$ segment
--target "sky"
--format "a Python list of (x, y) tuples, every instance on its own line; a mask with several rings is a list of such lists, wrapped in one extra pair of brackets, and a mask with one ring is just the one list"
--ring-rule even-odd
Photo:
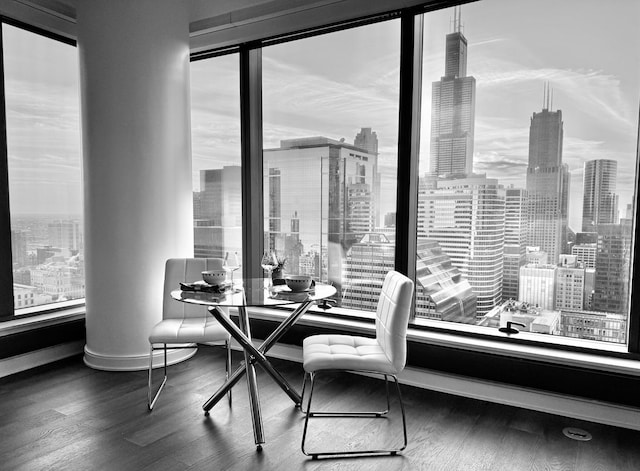
[[(542, 110), (544, 84), (548, 82), (553, 92), (553, 109), (562, 111), (564, 123), (563, 159), (571, 172), (570, 226), (579, 231), (581, 213), (583, 164), (588, 160), (603, 158), (618, 160), (617, 192), (620, 196), (620, 209), (632, 202), (635, 186), (640, 80), (640, 35), (635, 27), (640, 14), (640, 3), (636, 0), (535, 0), (485, 0), (462, 6), (463, 31), (468, 41), (468, 74), (476, 78), (476, 105), (474, 170), (507, 185), (525, 186), (529, 125), (533, 113)], [(378, 134), (383, 190), (383, 212), (394, 211), (398, 120), (400, 21), (394, 20), (263, 48), (264, 148), (278, 147), (281, 139), (320, 135), (352, 143), (361, 127), (370, 127)], [(54, 212), (82, 210), (77, 50), (68, 45), (50, 46), (51, 41), (5, 26), (5, 44), (11, 212)], [(194, 189), (198, 188), (199, 169), (240, 164), (238, 59), (236, 55), (195, 62), (191, 64), (192, 136)], [(425, 14), (421, 140), (421, 171), (426, 170), (428, 161), (431, 84), (444, 73), (444, 39), (452, 29), (453, 8)]]
[(10, 209), (13, 216), (28, 214), (52, 214), (82, 216), (82, 179), (79, 110), (79, 88), (77, 51), (75, 47), (45, 38), (3, 23), (3, 31), (9, 176), (10, 194)]

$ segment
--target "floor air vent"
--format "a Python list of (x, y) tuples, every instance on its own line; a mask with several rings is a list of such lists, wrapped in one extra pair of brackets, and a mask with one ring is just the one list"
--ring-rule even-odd
[(574, 440), (581, 441), (588, 441), (592, 439), (592, 435), (588, 432), (582, 429), (577, 428), (573, 427), (567, 427), (563, 429), (563, 434), (567, 437)]

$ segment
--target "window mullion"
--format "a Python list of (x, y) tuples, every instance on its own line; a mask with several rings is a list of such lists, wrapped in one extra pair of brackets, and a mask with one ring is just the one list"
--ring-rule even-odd
[(3, 262), (0, 266), (0, 318), (10, 318), (14, 316), (13, 277), (12, 266), (11, 227), (9, 201), (8, 162), (6, 124), (5, 90), (4, 81), (4, 51), (2, 39), (2, 23), (0, 23), (0, 141), (0, 229), (0, 258)]
[[(634, 284), (631, 280), (631, 296), (629, 313), (628, 344), (628, 349), (630, 353), (640, 353), (640, 310), (638, 306), (640, 303), (640, 296), (637, 290), (633, 290)], [(638, 225), (638, 217), (640, 209), (640, 195), (638, 191), (638, 182), (636, 182), (635, 196), (636, 200), (635, 205), (634, 230), (632, 262), (630, 278), (632, 280), (640, 265), (640, 251), (637, 245), (640, 239), (640, 229)], [(638, 129), (636, 153), (636, 176), (640, 171), (640, 123)], [(640, 112), (639, 114), (639, 124), (640, 122)]]
[(261, 256), (263, 251), (263, 175), (262, 152), (262, 50), (258, 48), (241, 47), (240, 52), (240, 85), (241, 157), (242, 219), (243, 272), (246, 277), (257, 278), (263, 275), (260, 263)]
[(401, 19), (400, 95), (399, 116), (397, 182), (396, 233), (396, 249), (395, 262), (396, 270), (406, 274), (411, 278), (415, 278), (416, 240), (417, 228), (418, 164), (419, 157), (422, 70), (423, 16), (406, 14)]

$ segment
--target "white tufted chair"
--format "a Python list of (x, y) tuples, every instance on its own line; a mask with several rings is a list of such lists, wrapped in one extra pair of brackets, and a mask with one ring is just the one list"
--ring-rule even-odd
[[(389, 454), (394, 455), (405, 448), (407, 444), (407, 438), (405, 414), (399, 387), (397, 376), (404, 368), (406, 360), (406, 334), (413, 294), (414, 281), (395, 271), (390, 271), (385, 278), (376, 311), (376, 338), (370, 338), (346, 335), (316, 335), (306, 338), (303, 342), (303, 364), (305, 372), (302, 395), (304, 396), (306, 387), (310, 380), (310, 386), (302, 442), (302, 450), (304, 454), (315, 459), (319, 456), (334, 455), (366, 455)], [(388, 381), (389, 376), (393, 377), (401, 408), (404, 438), (403, 447), (396, 449), (350, 451), (307, 452), (305, 445), (309, 419), (313, 417), (384, 417), (390, 409)], [(387, 410), (378, 412), (332, 412), (312, 411), (311, 406), (315, 381), (317, 373), (337, 370), (363, 372), (384, 376), (387, 398)]]
[[(228, 378), (231, 365), (230, 335), (214, 318), (205, 307), (178, 302), (170, 296), (171, 291), (180, 288), (179, 282), (192, 282), (202, 279), (201, 271), (222, 269), (222, 259), (214, 258), (175, 258), (166, 260), (163, 299), (163, 313), (162, 320), (153, 327), (149, 336), (150, 352), (148, 383), (148, 409), (152, 410), (167, 380), (167, 349), (185, 348), (185, 344), (214, 344), (222, 342), (226, 349), (226, 377)], [(152, 380), (153, 356), (154, 350), (164, 350), (164, 378), (156, 393), (152, 396)], [(231, 393), (229, 392), (229, 404), (231, 404)]]

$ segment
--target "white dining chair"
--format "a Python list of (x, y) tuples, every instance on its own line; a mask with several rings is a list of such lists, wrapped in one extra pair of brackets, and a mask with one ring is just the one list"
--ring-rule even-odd
[[(413, 295), (414, 281), (395, 271), (390, 271), (385, 278), (378, 302), (375, 321), (376, 338), (346, 335), (313, 335), (303, 340), (303, 359), (304, 375), (302, 393), (303, 398), (302, 405), (305, 418), (302, 440), (302, 452), (316, 460), (319, 456), (340, 455), (374, 455), (387, 454), (394, 455), (406, 448), (407, 442), (407, 434), (405, 412), (397, 376), (404, 368), (406, 360), (406, 333)], [(358, 417), (377, 418), (386, 417), (390, 409), (388, 377), (393, 378), (398, 396), (402, 416), (403, 444), (400, 448), (389, 448), (361, 450), (307, 451), (305, 445), (310, 419), (316, 417)], [(331, 412), (312, 409), (312, 400), (317, 376), (321, 373), (330, 373), (337, 371), (347, 371), (365, 373), (383, 377), (386, 390), (387, 409), (379, 412)], [(308, 401), (304, 412), (305, 389), (310, 382)]]
[[(230, 334), (210, 315), (205, 307), (178, 302), (170, 297), (171, 290), (180, 289), (180, 282), (193, 282), (202, 279), (201, 272), (207, 270), (221, 270), (223, 260), (218, 258), (174, 258), (166, 260), (165, 269), (162, 320), (153, 327), (149, 335), (150, 349), (148, 380), (148, 410), (152, 410), (167, 381), (167, 349), (173, 349), (184, 348), (195, 345), (224, 345), (226, 352), (226, 378), (228, 379), (231, 366)], [(164, 350), (164, 378), (157, 391), (153, 394), (152, 378), (153, 362), (153, 355), (156, 350)], [(228, 395), (229, 404), (231, 404), (231, 391)]]

